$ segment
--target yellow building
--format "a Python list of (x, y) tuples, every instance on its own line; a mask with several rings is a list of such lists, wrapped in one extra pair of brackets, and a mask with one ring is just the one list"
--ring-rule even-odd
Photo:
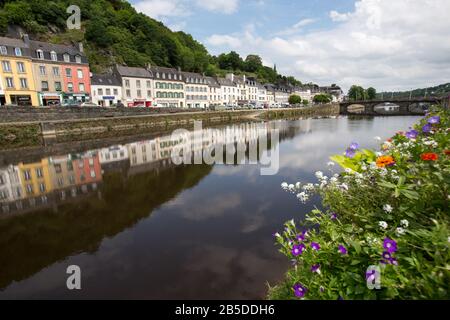
[(0, 79), (2, 82), (1, 88), (3, 88), (3, 97), (0, 98), (2, 104), (14, 104), (24, 106), (28, 105), (39, 106), (38, 98), (33, 77), (32, 63), (29, 46), (26, 41), (19, 39), (0, 37)]
[(23, 193), (25, 197), (32, 197), (47, 194), (53, 190), (53, 186), (52, 179), (50, 173), (49, 162), (48, 158), (43, 158), (40, 162), (30, 163), (19, 163), (18, 167), (21, 180), (22, 184)]

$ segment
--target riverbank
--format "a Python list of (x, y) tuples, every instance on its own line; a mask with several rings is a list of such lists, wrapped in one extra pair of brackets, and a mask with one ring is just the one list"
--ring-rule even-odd
[[(204, 126), (237, 123), (245, 121), (257, 121), (275, 119), (283, 119), (336, 116), (340, 108), (336, 105), (326, 105), (306, 108), (288, 109), (253, 110), (180, 112), (163, 114), (152, 112), (146, 113), (141, 110), (129, 114), (122, 110), (114, 112), (114, 110), (100, 111), (85, 110), (75, 111), (63, 111), (60, 115), (53, 110), (35, 111), (29, 114), (23, 112), (15, 116), (10, 115), (0, 120), (0, 149), (9, 149), (40, 146), (73, 141), (83, 141), (121, 136), (127, 136), (146, 133), (156, 133), (181, 128), (192, 129), (195, 121), (202, 121)], [(41, 119), (46, 113), (51, 114), (50, 120), (41, 120), (37, 121), (33, 118), (37, 113)], [(27, 121), (10, 121), (15, 118)]]

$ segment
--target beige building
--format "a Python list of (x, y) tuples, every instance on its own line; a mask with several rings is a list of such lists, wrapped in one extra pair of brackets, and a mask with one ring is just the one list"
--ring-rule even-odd
[(212, 77), (205, 77), (206, 81), (207, 82), (209, 91), (208, 92), (209, 105), (223, 105), (222, 95), (221, 91), (221, 87), (217, 80), (218, 79), (216, 79)]
[(246, 81), (246, 77), (245, 75), (241, 76), (237, 76), (232, 73), (226, 75), (226, 78), (230, 80), (236, 85), (237, 89), (237, 104), (239, 105), (243, 105), (248, 103), (247, 88)]
[(254, 105), (258, 104), (258, 84), (255, 78), (247, 77), (249, 78), (245, 78), (246, 88), (246, 99), (250, 104), (254, 104)]
[(195, 73), (183, 72), (183, 75), (185, 83), (186, 107), (189, 108), (207, 108), (209, 105), (209, 87), (205, 77), (199, 74)]
[(129, 67), (117, 65), (114, 70), (113, 73), (116, 78), (120, 80), (122, 89), (122, 102), (125, 106), (132, 107), (140, 106), (149, 107), (154, 106), (155, 102), (153, 98), (153, 82), (151, 74), (147, 69), (143, 68)]
[(231, 106), (237, 106), (238, 95), (238, 90), (237, 86), (234, 82), (227, 78), (217, 78), (217, 81), (220, 86), (221, 95), (221, 99), (224, 105)]
[(149, 67), (148, 69), (153, 80), (154, 90), (154, 106), (159, 107), (184, 108), (186, 107), (185, 90), (185, 86), (182, 72), (178, 69), (159, 67)]

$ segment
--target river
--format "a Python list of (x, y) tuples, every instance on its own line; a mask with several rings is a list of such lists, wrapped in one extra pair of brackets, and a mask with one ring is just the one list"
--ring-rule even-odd
[[(152, 139), (70, 154), (59, 154), (16, 163), (8, 163), (0, 169), (0, 217), (0, 299), (30, 298), (87, 299), (101, 298), (146, 299), (265, 299), (268, 283), (272, 285), (282, 279), (290, 263), (277, 251), (272, 234), (282, 228), (284, 222), (292, 218), (300, 219), (321, 201), (316, 198), (303, 205), (292, 195), (283, 191), (280, 186), (282, 182), (315, 182), (314, 171), (326, 171), (330, 155), (342, 153), (353, 140), (365, 148), (376, 147), (375, 135), (386, 139), (399, 130), (405, 130), (417, 121), (418, 117), (382, 117), (354, 119), (344, 117), (335, 119), (282, 120), (265, 123), (260, 126), (270, 130), (279, 129), (280, 142), (270, 144), (279, 147), (279, 169), (276, 175), (260, 176), (260, 165), (241, 164), (227, 165), (174, 165), (167, 156), (174, 144), (170, 136)], [(68, 265), (78, 265), (81, 269), (81, 290), (67, 290)], [(253, 126), (236, 125), (210, 130), (245, 129), (240, 131), (246, 141), (251, 140)]]

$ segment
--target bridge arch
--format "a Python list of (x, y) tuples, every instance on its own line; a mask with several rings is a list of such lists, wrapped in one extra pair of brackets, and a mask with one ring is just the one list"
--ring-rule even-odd
[(366, 112), (366, 108), (365, 105), (356, 103), (347, 106), (347, 112), (353, 114), (362, 114)]
[(389, 115), (396, 114), (400, 113), (400, 105), (395, 103), (389, 102), (385, 102), (377, 104), (373, 107), (373, 111), (378, 114), (385, 115)]
[(430, 102), (417, 102), (410, 104), (408, 107), (408, 111), (414, 114), (424, 114), (429, 110), (432, 105), (432, 103)]

